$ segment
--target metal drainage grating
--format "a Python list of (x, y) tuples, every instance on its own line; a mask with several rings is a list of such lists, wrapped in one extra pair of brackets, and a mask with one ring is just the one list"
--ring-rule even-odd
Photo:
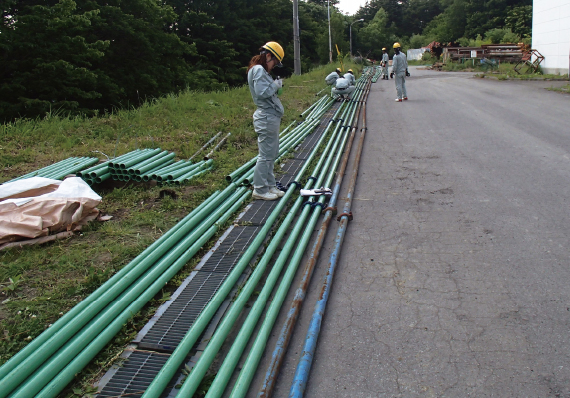
[[(167, 352), (172, 352), (219, 288), (233, 268), (250, 242), (254, 238), (274, 207), (276, 202), (253, 201), (238, 218), (238, 222), (251, 223), (253, 226), (233, 226), (228, 229), (212, 249), (203, 258), (196, 268), (173, 295), (171, 300), (162, 306), (134, 340), (138, 348)], [(107, 372), (98, 385), (104, 387), (97, 397), (116, 397), (121, 396), (140, 397), (169, 357), (168, 353), (134, 350), (123, 353), (127, 360), (119, 367), (115, 366)], [(220, 308), (190, 354), (199, 354), (213, 333), (230, 303), (229, 298), (236, 294), (238, 289), (234, 288)], [(334, 104), (332, 109), (324, 116), (323, 121), (311, 135), (297, 149), (310, 152), (328, 124), (338, 105)], [(286, 173), (285, 180), (280, 180), (284, 184), (290, 183), (308, 156), (303, 159), (288, 159), (281, 171)], [(175, 392), (172, 380), (167, 391)], [(243, 274), (238, 284), (247, 279), (247, 275)], [(172, 379), (180, 380), (180, 373)], [(165, 392), (163, 397), (172, 395)], [(193, 362), (188, 362), (191, 368)]]
[(177, 346), (205, 307), (224, 281), (227, 275), (226, 273), (197, 271), (191, 281), (175, 300), (171, 302), (169, 306), (159, 317), (151, 328), (146, 333), (139, 342), (138, 348), (142, 348), (173, 352)]
[(278, 202), (276, 201), (256, 201), (251, 204), (254, 205), (244, 215), (240, 220), (240, 225), (251, 225), (260, 226), (264, 224), (266, 220), (269, 216)]
[(171, 355), (152, 352), (134, 350), (127, 354), (123, 362), (102, 390), (98, 395), (99, 398), (124, 397), (135, 398), (141, 397), (159, 371)]
[(225, 274), (229, 274), (233, 269), (251, 242), (256, 237), (261, 226), (236, 226), (220, 246), (210, 257), (200, 269), (200, 272), (219, 272)]

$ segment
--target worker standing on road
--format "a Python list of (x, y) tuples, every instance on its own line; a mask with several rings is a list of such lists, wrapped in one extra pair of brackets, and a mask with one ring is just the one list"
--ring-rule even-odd
[(408, 69), (407, 59), (406, 55), (401, 52), (401, 48), (400, 44), (396, 42), (393, 46), (395, 53), (394, 58), (393, 56), (392, 71), (390, 77), (393, 78), (395, 74), (395, 82), (397, 94), (396, 102), (402, 102), (402, 100), (408, 100), (405, 83), (405, 77), (410, 75)]
[(383, 53), (381, 63), (380, 63), (382, 70), (382, 79), (385, 80), (389, 80), (388, 77), (388, 72), (389, 56), (386, 47), (382, 48)]
[(253, 116), (253, 125), (258, 137), (258, 146), (259, 152), (253, 178), (253, 199), (276, 200), (285, 194), (277, 188), (274, 173), (274, 164), (279, 152), (279, 133), (281, 119), (284, 113), (284, 109), (277, 95), (278, 91), (282, 88), (282, 82), (279, 78), (275, 80), (269, 74), (274, 67), (281, 67), (284, 56), (283, 48), (276, 42), (268, 42), (260, 48), (260, 54), (255, 56), (250, 60), (247, 74), (249, 87), (254, 103), (258, 107)]
[(352, 69), (348, 69), (347, 73), (342, 76), (346, 79), (350, 81), (349, 82), (351, 86), (355, 86), (356, 80)]
[(325, 79), (326, 83), (329, 85), (335, 86), (336, 80), (342, 76), (342, 73), (340, 69), (338, 67), (335, 71), (330, 73)]

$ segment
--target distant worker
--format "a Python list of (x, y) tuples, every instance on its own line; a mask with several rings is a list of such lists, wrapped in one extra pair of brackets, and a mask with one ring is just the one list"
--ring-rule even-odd
[(330, 73), (325, 79), (325, 80), (328, 85), (335, 85), (337, 79), (341, 77), (341, 71), (338, 67), (335, 71)]
[(348, 69), (347, 73), (342, 76), (346, 79), (349, 80), (351, 86), (355, 86), (356, 80), (352, 69)]
[(349, 95), (355, 90), (355, 86), (350, 84), (349, 80), (343, 77), (337, 79), (335, 85), (331, 90), (331, 96), (340, 100), (347, 99)]
[(284, 109), (277, 95), (278, 91), (282, 88), (282, 82), (279, 78), (275, 80), (269, 74), (274, 67), (282, 67), (282, 61), (284, 57), (284, 52), (282, 46), (276, 42), (268, 42), (259, 49), (260, 54), (255, 56), (250, 60), (247, 74), (249, 87), (254, 103), (258, 107), (253, 116), (254, 129), (258, 136), (258, 148), (259, 152), (253, 176), (253, 190), (252, 199), (275, 200), (283, 196), (284, 192), (277, 188), (274, 173), (274, 164), (279, 152), (279, 133), (281, 119), (284, 113)]
[(383, 53), (381, 62), (382, 74), (382, 79), (385, 80), (389, 80), (388, 77), (389, 56), (386, 47), (382, 48)]
[(408, 67), (406, 55), (401, 52), (401, 48), (400, 44), (396, 42), (393, 46), (395, 53), (393, 57), (392, 70), (390, 76), (392, 79), (395, 75), (395, 82), (397, 94), (396, 102), (402, 102), (402, 100), (408, 100), (405, 83), (405, 77), (410, 75), (408, 71)]

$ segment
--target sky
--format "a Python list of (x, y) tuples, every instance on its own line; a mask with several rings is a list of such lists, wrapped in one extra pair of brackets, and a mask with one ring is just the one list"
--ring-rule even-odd
[(360, 7), (365, 5), (366, 1), (367, 0), (340, 0), (338, 6), (338, 7), (344, 14), (348, 13), (349, 15), (353, 15)]

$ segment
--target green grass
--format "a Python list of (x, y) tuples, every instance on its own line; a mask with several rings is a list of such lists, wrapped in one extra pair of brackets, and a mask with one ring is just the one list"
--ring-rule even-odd
[(520, 69), (520, 74), (514, 70), (516, 64), (510, 63), (502, 63), (492, 68), (487, 65), (481, 65), (476, 59), (474, 64), (468, 60), (464, 63), (454, 62), (449, 62), (444, 65), (442, 69), (445, 71), (481, 72), (480, 77), (486, 77), (495, 78), (499, 80), (519, 79), (520, 80), (568, 80), (568, 75), (543, 74), (541, 70), (536, 73), (529, 73), (527, 66)]
[[(98, 207), (102, 212), (113, 216), (112, 220), (104, 223), (94, 222), (74, 237), (40, 246), (8, 249), (0, 253), (0, 365), (8, 359), (72, 307), (96, 289), (213, 192), (226, 186), (224, 176), (257, 154), (256, 136), (252, 124), (252, 115), (255, 109), (248, 88), (244, 87), (218, 92), (187, 92), (146, 103), (137, 109), (121, 111), (95, 118), (65, 118), (50, 114), (39, 120), (22, 120), (0, 126), (0, 183), (72, 156), (103, 156), (99, 152), (112, 156), (122, 154), (135, 148), (156, 147), (174, 151), (178, 158), (188, 158), (218, 131), (233, 132), (228, 141), (214, 156), (214, 170), (194, 180), (190, 186), (168, 187), (178, 195), (176, 200), (166, 196), (160, 200), (160, 187), (120, 182), (112, 188), (93, 187), (104, 198)], [(160, 294), (129, 322), (110, 344), (84, 369), (60, 396), (75, 397), (91, 393), (91, 386), (118, 356), (163, 301), (183, 281), (207, 250), (206, 245), (163, 290)], [(285, 80), (285, 89), (281, 98), (286, 111), (282, 123), (283, 129), (318, 98), (314, 94), (327, 86), (323, 80), (333, 67), (327, 66)], [(359, 73), (361, 66), (344, 64)]]
[(553, 91), (555, 91), (565, 93), (570, 93), (570, 84), (567, 85), (562, 87), (556, 88), (554, 87), (548, 88), (548, 90)]

